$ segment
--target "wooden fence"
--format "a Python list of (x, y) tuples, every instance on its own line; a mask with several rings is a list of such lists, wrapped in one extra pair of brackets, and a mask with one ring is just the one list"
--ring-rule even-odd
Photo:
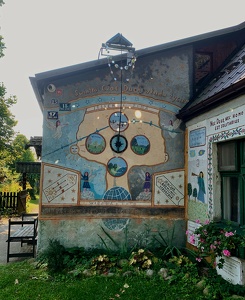
[(18, 210), (18, 204), (20, 197), (19, 198), (19, 193), (11, 192), (0, 192), (0, 211), (8, 210), (12, 212), (12, 213), (16, 213)]

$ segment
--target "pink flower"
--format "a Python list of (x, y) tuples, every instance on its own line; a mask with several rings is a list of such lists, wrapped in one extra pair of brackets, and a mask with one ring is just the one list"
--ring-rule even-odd
[(190, 242), (191, 244), (195, 244), (195, 237), (196, 236), (192, 235), (190, 237)]
[(235, 234), (232, 232), (225, 232), (225, 236), (228, 237), (233, 236)]
[(189, 233), (188, 229), (186, 232), (186, 235), (190, 234)]
[(210, 223), (211, 222), (207, 219), (208, 220), (205, 220), (204, 224), (206, 225)]
[(216, 249), (216, 246), (212, 244), (211, 243), (210, 248), (211, 250)]
[(201, 262), (202, 260), (202, 258), (198, 257), (197, 256), (196, 261)]
[(198, 224), (200, 224), (200, 220), (198, 218), (195, 222)]
[(229, 257), (231, 254), (229, 250), (223, 250), (223, 255)]

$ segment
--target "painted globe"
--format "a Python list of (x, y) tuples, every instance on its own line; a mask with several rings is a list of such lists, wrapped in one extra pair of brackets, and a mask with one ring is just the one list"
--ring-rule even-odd
[[(120, 201), (131, 200), (131, 196), (129, 192), (125, 189), (122, 187), (120, 187), (116, 186), (106, 191), (103, 197), (103, 200), (118, 200)], [(122, 230), (128, 224), (129, 220), (130, 219), (125, 219), (119, 218), (121, 219), (103, 219), (103, 222), (108, 229), (116, 231), (118, 230)]]
[(119, 201), (127, 200), (131, 200), (131, 196), (129, 192), (125, 189), (122, 187), (120, 187), (116, 186), (106, 191), (103, 197), (103, 200), (121, 200)]

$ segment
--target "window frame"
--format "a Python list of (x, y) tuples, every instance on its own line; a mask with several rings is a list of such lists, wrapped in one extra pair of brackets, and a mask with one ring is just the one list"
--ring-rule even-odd
[[(235, 150), (235, 160), (236, 170), (222, 170), (219, 164), (220, 163), (219, 156), (218, 159), (218, 170), (220, 174), (221, 182), (221, 217), (223, 222), (231, 222), (235, 226), (245, 227), (245, 211), (244, 213), (245, 205), (245, 139), (237, 139), (235, 140), (218, 143), (218, 156), (220, 152), (220, 147), (225, 143), (236, 143)], [(224, 177), (238, 177), (238, 201), (239, 209), (238, 222), (228, 220), (224, 218), (224, 204), (225, 206), (224, 199)]]

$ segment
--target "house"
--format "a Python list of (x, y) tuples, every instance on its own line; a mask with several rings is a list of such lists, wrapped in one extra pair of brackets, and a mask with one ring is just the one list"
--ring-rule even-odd
[(189, 232), (191, 233), (195, 228), (197, 219), (203, 224), (205, 220), (226, 221), (232, 222), (243, 227), (245, 223), (244, 205), (245, 201), (245, 188), (244, 184), (245, 150), (245, 46), (244, 41), (242, 45), (236, 49), (229, 59), (225, 60), (223, 64), (192, 102), (189, 102), (185, 107), (181, 109), (178, 115), (186, 124), (186, 133), (188, 137), (186, 147), (188, 153), (186, 175), (187, 173), (188, 199), (188, 209), (187, 213), (189, 222)]
[[(58, 239), (64, 246), (100, 247), (103, 233), (102, 228), (121, 243), (125, 238), (125, 228), (128, 228), (128, 240), (139, 245), (147, 244), (152, 236), (175, 231), (174, 242), (176, 246), (184, 246), (186, 241), (185, 233), (187, 220), (190, 227), (197, 217), (203, 222), (206, 218), (219, 218), (234, 215), (229, 204), (232, 199), (224, 199), (227, 206), (223, 212), (221, 202), (222, 189), (221, 180), (229, 180), (227, 175), (232, 164), (227, 165), (226, 157), (232, 157), (232, 151), (244, 145), (240, 140), (233, 146), (223, 146), (220, 142), (244, 136), (244, 100), (243, 96), (244, 84), (244, 62), (243, 49), (245, 41), (245, 22), (237, 26), (136, 51), (132, 48), (132, 44), (122, 35), (118, 34), (101, 46), (107, 56), (94, 61), (37, 74), (30, 78), (36, 97), (43, 114), (41, 189), (39, 220), (39, 249), (46, 247), (50, 238)], [(218, 150), (225, 156), (218, 166), (217, 158)], [(119, 50), (119, 54), (112, 57), (110, 53), (111, 48)], [(230, 188), (236, 188), (231, 177)], [(230, 79), (229, 74), (236, 74)]]

